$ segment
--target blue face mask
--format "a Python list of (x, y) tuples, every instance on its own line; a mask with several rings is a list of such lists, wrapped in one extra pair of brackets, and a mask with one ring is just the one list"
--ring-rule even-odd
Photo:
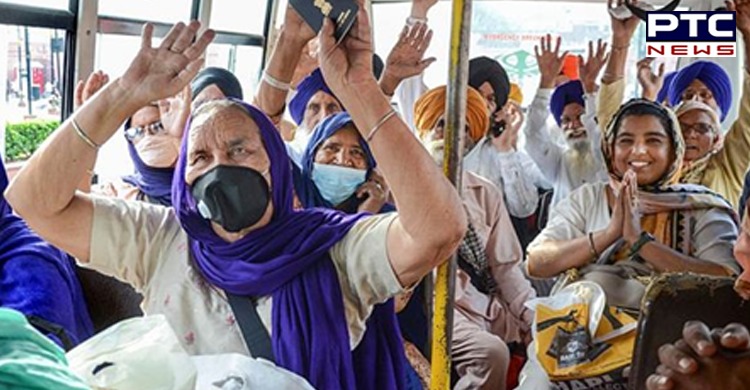
[(367, 170), (363, 170), (332, 165), (314, 163), (312, 174), (312, 179), (323, 198), (334, 206), (339, 205), (351, 196), (357, 189), (361, 185), (365, 182)]

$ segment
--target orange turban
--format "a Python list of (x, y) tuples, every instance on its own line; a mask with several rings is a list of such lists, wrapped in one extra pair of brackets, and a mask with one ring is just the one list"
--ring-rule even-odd
[[(445, 106), (446, 102), (446, 86), (441, 86), (430, 90), (425, 93), (415, 102), (414, 109), (414, 119), (416, 128), (421, 136), (430, 131), (434, 128), (440, 118), (444, 116), (446, 110)], [(484, 136), (489, 126), (489, 114), (486, 101), (478, 91), (468, 86), (467, 91), (467, 98), (466, 119), (469, 130), (469, 135), (475, 143)]]
[(511, 83), (510, 88), (509, 97), (508, 95), (508, 100), (514, 102), (520, 106), (522, 105), (523, 101), (523, 94), (519, 86), (515, 83)]

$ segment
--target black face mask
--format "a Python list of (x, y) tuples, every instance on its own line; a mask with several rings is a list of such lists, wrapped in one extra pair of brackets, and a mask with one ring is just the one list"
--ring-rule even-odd
[(270, 200), (270, 190), (267, 182), (261, 173), (251, 168), (234, 166), (225, 166), (221, 165), (214, 168), (196, 179), (190, 191), (197, 202), (199, 212), (203, 217), (219, 224), (228, 232), (237, 232), (255, 224), (263, 217)]

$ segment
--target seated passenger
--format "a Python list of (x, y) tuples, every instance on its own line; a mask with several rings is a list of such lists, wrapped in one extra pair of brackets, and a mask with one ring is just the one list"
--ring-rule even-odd
[[(522, 250), (513, 228), (501, 191), (488, 181), (465, 170), (462, 178), (463, 192), (463, 203), (469, 222), (469, 229), (458, 249), (458, 261), (454, 313), (452, 357), (460, 377), (454, 389), (505, 389), (510, 353), (506, 343), (515, 341), (528, 342), (532, 312), (523, 305), (526, 301), (535, 297), (535, 293), (519, 266), (522, 256)], [(444, 144), (446, 87), (439, 87), (429, 91), (418, 100), (414, 109), (414, 116), (421, 139), (440, 166), (443, 162)], [(481, 96), (474, 88), (467, 88), (466, 141), (467, 149), (482, 138), (489, 121), (486, 105)]]
[(93, 329), (86, 302), (74, 268), (75, 262), (67, 254), (44, 241), (26, 225), (22, 219), (16, 216), (3, 195), (8, 183), (8, 178), (1, 158), (0, 160), (0, 307), (14, 309), (26, 315), (29, 322), (40, 331), (65, 349), (69, 349), (93, 335)]
[[(555, 80), (563, 64), (564, 54), (560, 55), (560, 42), (559, 38), (553, 51), (552, 39), (549, 35), (541, 40), (541, 47), (536, 47), (538, 64), (541, 75), (538, 91), (529, 109), (529, 117), (525, 128), (526, 142), (526, 150), (553, 187), (553, 206), (566, 197), (569, 193), (585, 183), (591, 183), (606, 179), (606, 173), (598, 147), (601, 133), (594, 117), (596, 110), (596, 79), (606, 60), (606, 46), (599, 41), (596, 53), (591, 42), (589, 57), (585, 63), (581, 63), (580, 80), (570, 81), (553, 89)], [(564, 136), (567, 146), (560, 146), (546, 129), (546, 122), (550, 111)]]
[[(451, 255), (463, 236), (467, 225), (458, 195), (392, 108), (372, 76), (369, 18), (361, 8), (354, 26), (341, 44), (336, 46), (332, 24), (327, 18), (320, 33), (322, 70), (331, 89), (344, 100), (359, 130), (364, 128), (400, 208), (400, 214), (346, 216), (337, 212), (320, 209), (296, 211), (292, 210), (292, 170), (282, 139), (270, 119), (254, 106), (231, 100), (212, 101), (199, 107), (193, 114), (181, 146), (173, 184), (173, 209), (77, 193), (74, 185), (95, 158), (97, 148), (117, 131), (117, 126), (143, 104), (177, 93), (198, 72), (204, 51), (215, 34), (209, 29), (194, 41), (201, 23), (176, 24), (157, 47), (151, 47), (152, 25), (145, 25), (140, 52), (123, 76), (108, 85), (54, 133), (49, 142), (33, 156), (8, 189), (8, 199), (40, 234), (70, 251), (81, 262), (130, 282), (144, 293), (146, 312), (165, 314), (189, 354), (254, 353), (262, 345), (245, 343), (228, 299), (252, 297), (260, 320), (270, 335), (270, 353), (278, 365), (303, 376), (316, 388), (394, 389), (402, 387), (402, 344), (392, 317), (369, 316), (373, 307), (409, 287)], [(288, 6), (282, 34), (302, 43), (314, 37), (295, 10)], [(368, 318), (394, 330), (363, 338)]]
[(629, 258), (643, 261), (655, 272), (691, 272), (714, 275), (734, 275), (739, 270), (731, 250), (738, 234), (732, 207), (719, 196), (700, 186), (690, 185), (677, 185), (685, 148), (677, 120), (669, 110), (648, 100), (632, 100), (624, 105), (615, 116), (601, 148), (611, 176), (610, 182), (585, 184), (552, 209), (548, 225), (529, 246), (527, 264), (529, 275), (540, 277), (551, 277), (572, 268), (579, 268), (593, 262), (610, 263)]
[[(742, 91), (737, 118), (726, 133), (724, 146), (716, 153), (709, 155), (707, 150), (696, 159), (687, 161), (685, 174), (681, 177), (680, 182), (690, 184), (701, 184), (725, 197), (733, 205), (737, 205), (743, 186), (743, 180), (750, 165), (750, 121), (750, 75), (747, 70), (750, 65), (750, 50), (745, 50)], [(678, 71), (669, 85), (668, 99), (671, 106), (676, 108), (680, 103), (690, 100), (699, 100), (712, 108), (723, 123), (732, 106), (733, 98), (731, 79), (721, 66), (709, 61), (700, 60), (694, 62)], [(622, 47), (614, 51), (603, 78), (603, 86), (600, 95), (600, 102), (611, 101), (622, 101), (625, 91), (625, 84), (622, 79), (627, 56), (626, 51), (639, 20), (635, 17), (631, 20), (617, 24), (613, 20), (613, 29), (619, 25), (618, 30), (613, 30), (613, 47)], [(729, 11), (736, 11), (737, 27), (742, 34), (743, 42), (747, 43), (750, 36), (750, 13), (743, 9), (748, 5), (743, 3), (738, 4), (730, 0), (726, 2)], [(614, 111), (601, 106), (598, 116), (600, 124), (606, 124)], [(612, 75), (621, 75), (617, 79)]]
[(393, 206), (386, 203), (388, 195), (387, 186), (382, 178), (375, 172), (376, 163), (368, 145), (361, 136), (349, 114), (342, 112), (325, 118), (314, 130), (303, 156), (301, 172), (295, 171), (295, 187), (296, 193), (305, 208), (317, 207), (332, 208), (351, 214), (359, 212), (379, 213), (396, 210)]
[(92, 191), (96, 194), (144, 201), (165, 206), (171, 206), (171, 184), (180, 144), (186, 121), (190, 113), (190, 100), (196, 106), (208, 100), (229, 97), (241, 99), (243, 95), (239, 82), (231, 72), (220, 68), (211, 67), (201, 70), (191, 83), (190, 94), (186, 89), (176, 96), (145, 105), (126, 121), (124, 134), (128, 142), (128, 151), (135, 168), (134, 174), (123, 177), (121, 181), (109, 181), (92, 187)]
[[(739, 116), (724, 135), (725, 142), (721, 145), (717, 145), (714, 138), (722, 134), (720, 126), (709, 134), (695, 134), (691, 137), (686, 137), (689, 152), (696, 142), (703, 144), (712, 143), (714, 147), (703, 147), (686, 155), (686, 162), (680, 183), (702, 184), (725, 197), (733, 204), (737, 204), (742, 191), (744, 176), (750, 166), (750, 132), (750, 92), (748, 92), (750, 76), (746, 74), (742, 97), (739, 103)], [(721, 67), (711, 62), (697, 61), (679, 71), (671, 84), (669, 96), (670, 102), (673, 106), (691, 100), (697, 100), (712, 108), (722, 123), (732, 106), (732, 90), (730, 78)], [(742, 17), (738, 14), (738, 19)]]

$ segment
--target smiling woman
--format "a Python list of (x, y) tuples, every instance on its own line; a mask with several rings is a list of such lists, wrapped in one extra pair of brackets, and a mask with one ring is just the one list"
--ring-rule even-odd
[(528, 269), (530, 274), (539, 277), (550, 277), (569, 269), (582, 267), (592, 262), (609, 264), (626, 259), (635, 259), (646, 263), (651, 272), (680, 271), (724, 275), (736, 273), (738, 269), (731, 250), (738, 231), (731, 205), (705, 187), (690, 185), (676, 185), (684, 153), (684, 143), (674, 114), (666, 108), (647, 100), (632, 100), (621, 107), (607, 133), (602, 151), (610, 173), (610, 183), (587, 184), (575, 191), (552, 210), (548, 225), (529, 246)]

